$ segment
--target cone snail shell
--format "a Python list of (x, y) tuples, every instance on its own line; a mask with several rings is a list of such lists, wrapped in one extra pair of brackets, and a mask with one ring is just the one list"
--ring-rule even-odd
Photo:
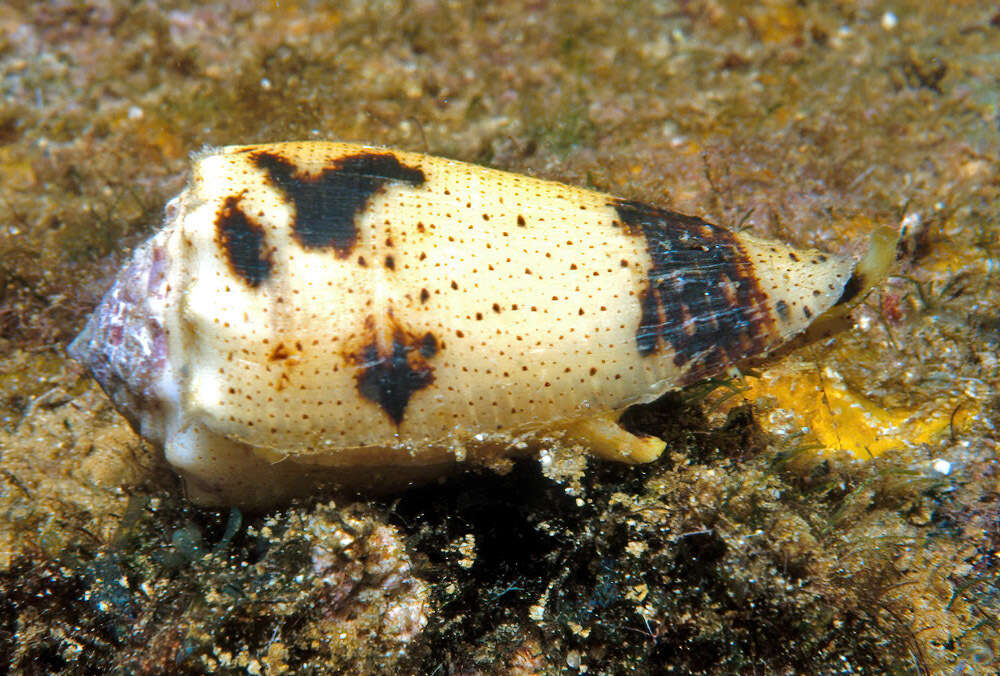
[(90, 370), (139, 433), (164, 448), (167, 460), (183, 475), (191, 498), (208, 504), (268, 505), (331, 481), (347, 487), (385, 488), (439, 475), (463, 460), (488, 461), (558, 435), (604, 457), (631, 462), (653, 461), (665, 447), (660, 439), (630, 435), (615, 423), (623, 409), (724, 370), (734, 363), (769, 352), (807, 328), (816, 318), (847, 306), (875, 281), (891, 258), (891, 238), (883, 232), (862, 262), (729, 231), (693, 217), (571, 186), (424, 155), (346, 144), (311, 142), (213, 148), (195, 156), (187, 187), (167, 205), (164, 227), (137, 249), (69, 351)]

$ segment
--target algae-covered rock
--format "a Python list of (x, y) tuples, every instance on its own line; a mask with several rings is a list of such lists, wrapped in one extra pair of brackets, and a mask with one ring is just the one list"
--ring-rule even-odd
[(23, 559), (0, 577), (0, 602), (3, 606), (5, 667), (12, 672), (79, 673), (94, 671), (109, 673), (232, 673), (389, 672), (427, 623), (429, 611), (426, 585), (415, 576), (399, 532), (362, 508), (339, 508), (332, 503), (277, 513), (247, 528), (239, 511), (214, 513), (194, 510), (173, 496), (134, 499), (113, 542), (94, 551), (70, 550), (42, 564), (26, 565)]

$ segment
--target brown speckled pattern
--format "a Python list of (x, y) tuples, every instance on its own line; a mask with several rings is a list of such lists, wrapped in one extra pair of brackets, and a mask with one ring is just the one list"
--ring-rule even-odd
[[(237, 148), (200, 158), (176, 232), (192, 243), (172, 270), (182, 311), (177, 318), (188, 364), (187, 410), (218, 433), (258, 446), (295, 452), (329, 445), (350, 447), (380, 445), (397, 439), (438, 440), (456, 433), (518, 429), (582, 417), (590, 410), (617, 410), (690, 379), (717, 371), (736, 359), (762, 352), (807, 324), (797, 316), (777, 327), (769, 295), (755, 279), (770, 274), (742, 250), (755, 244), (707, 224), (662, 220), (666, 212), (647, 207), (640, 224), (638, 206), (586, 190), (436, 158), (346, 145), (313, 143)], [(262, 260), (274, 261), (269, 278), (248, 286), (233, 277), (231, 246), (220, 251), (203, 209), (215, 213), (238, 197), (240, 208), (263, 229)], [(429, 335), (437, 342), (433, 356), (423, 357), (409, 337)], [(668, 263), (664, 246), (681, 242), (702, 255), (675, 255)], [(301, 346), (278, 364), (268, 358), (277, 345)], [(786, 275), (776, 285), (791, 288), (804, 282)]]

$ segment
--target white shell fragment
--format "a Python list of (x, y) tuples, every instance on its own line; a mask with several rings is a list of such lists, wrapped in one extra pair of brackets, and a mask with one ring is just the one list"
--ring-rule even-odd
[(190, 497), (202, 503), (264, 506), (331, 481), (350, 488), (385, 488), (445, 473), (461, 459), (482, 462), (560, 436), (601, 456), (631, 462), (654, 460), (664, 448), (662, 440), (632, 436), (615, 423), (622, 410), (772, 350), (833, 308), (845, 308), (880, 275), (891, 256), (891, 239), (882, 235), (862, 263), (727, 231), (700, 219), (566, 185), (412, 153), (333, 142), (223, 147), (197, 156), (186, 189), (167, 205), (165, 226), (138, 249), (70, 349), (71, 355), (87, 366), (139, 433), (164, 447), (167, 460), (183, 474)]

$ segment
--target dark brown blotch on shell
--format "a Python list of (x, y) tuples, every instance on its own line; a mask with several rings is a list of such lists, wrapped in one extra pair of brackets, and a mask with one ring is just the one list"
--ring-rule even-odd
[(366, 210), (373, 195), (381, 191), (387, 184), (399, 182), (419, 187), (426, 180), (421, 168), (404, 165), (391, 153), (362, 153), (337, 158), (317, 174), (304, 173), (292, 162), (274, 151), (256, 151), (251, 156), (252, 163), (266, 172), (272, 184), (284, 193), (295, 209), (292, 233), (295, 239), (306, 249), (331, 249), (339, 259), (349, 256), (358, 238), (356, 218)]
[[(751, 355), (764, 353), (774, 338), (774, 321), (767, 296), (761, 289), (751, 262), (732, 233), (697, 218), (632, 201), (616, 200), (611, 204), (628, 233), (644, 238), (652, 263), (647, 273), (646, 287), (640, 292), (641, 316), (636, 332), (637, 351), (643, 356), (654, 354), (663, 346), (674, 351), (674, 363), (685, 371), (681, 384), (693, 382)], [(722, 290), (726, 284), (734, 291), (729, 298)]]
[(780, 300), (776, 303), (775, 308), (779, 316), (783, 321), (787, 322), (791, 320), (790, 310), (785, 300)]
[(439, 348), (437, 339), (432, 333), (427, 332), (420, 341), (419, 348), (420, 353), (425, 359), (429, 359), (437, 354)]
[(273, 266), (271, 252), (267, 248), (264, 228), (249, 217), (239, 206), (241, 196), (230, 196), (225, 199), (216, 217), (216, 241), (233, 273), (251, 287), (256, 288), (270, 277)]
[(844, 287), (841, 296), (833, 306), (837, 306), (849, 303), (855, 299), (861, 291), (869, 287), (862, 274), (855, 270)]
[(414, 393), (428, 386), (434, 381), (433, 368), (428, 362), (438, 351), (438, 341), (430, 332), (418, 337), (411, 336), (399, 329), (394, 329), (388, 350), (373, 338), (352, 360), (360, 366), (356, 378), (358, 392), (366, 399), (380, 406), (397, 426), (401, 424), (408, 404)]

